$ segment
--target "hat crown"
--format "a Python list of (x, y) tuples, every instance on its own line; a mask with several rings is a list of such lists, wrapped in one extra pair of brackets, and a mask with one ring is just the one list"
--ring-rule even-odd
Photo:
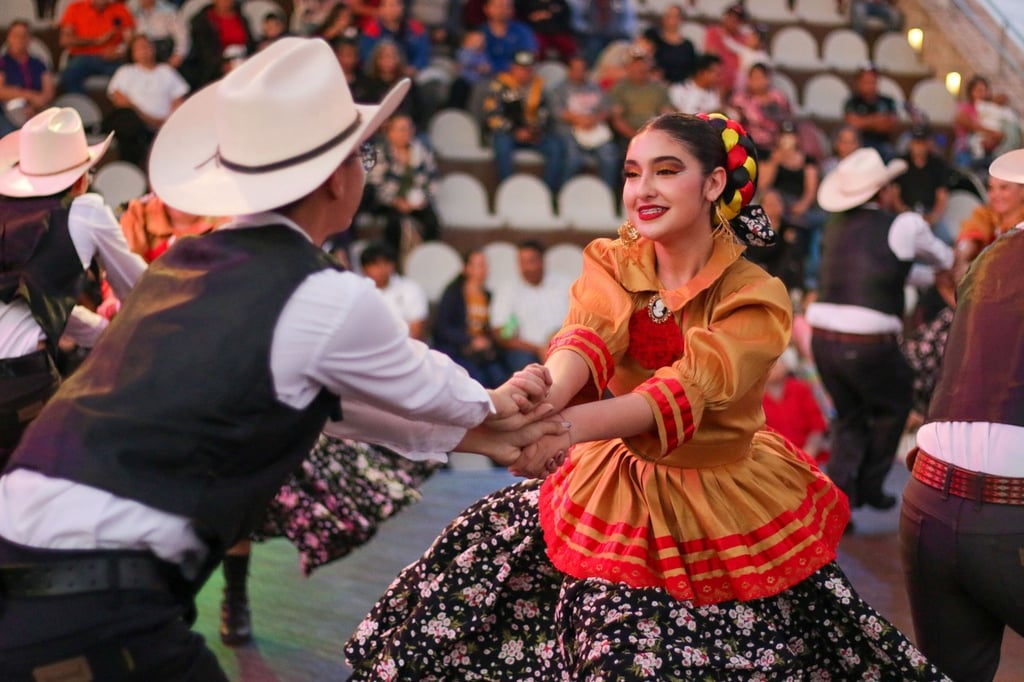
[(42, 112), (25, 123), (21, 130), (19, 138), (19, 154), (18, 163), (22, 173), (35, 176), (45, 176), (63, 172), (91, 161), (89, 148), (80, 116), (73, 108), (63, 108), (53, 107)]
[[(215, 114), (219, 156), (239, 166), (256, 167), (283, 162), (321, 147), (355, 124), (359, 115), (344, 75), (332, 50), (324, 41), (283, 37), (239, 66), (221, 84)], [(302, 125), (286, 125), (292, 121), (302, 121)]]
[(843, 185), (849, 192), (856, 192), (868, 188), (877, 183), (878, 179), (884, 176), (886, 172), (886, 166), (876, 149), (865, 147), (854, 151), (836, 167), (836, 171), (842, 180)]

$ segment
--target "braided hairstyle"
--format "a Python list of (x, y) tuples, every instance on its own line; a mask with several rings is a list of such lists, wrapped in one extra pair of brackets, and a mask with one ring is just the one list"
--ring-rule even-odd
[(758, 169), (755, 145), (740, 123), (719, 113), (693, 115), (678, 113), (667, 113), (656, 117), (647, 122), (638, 133), (654, 130), (664, 132), (688, 149), (698, 160), (706, 177), (718, 166), (726, 170), (726, 182), (722, 193), (714, 203), (719, 219), (728, 224), (735, 236), (741, 243), (761, 246), (774, 243), (776, 236), (767, 217), (761, 207), (750, 204), (757, 190)]

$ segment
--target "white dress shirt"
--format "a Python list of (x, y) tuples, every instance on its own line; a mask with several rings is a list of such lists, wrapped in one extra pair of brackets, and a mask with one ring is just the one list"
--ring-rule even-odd
[[(407, 325), (389, 310), (371, 281), (349, 272), (322, 270), (308, 277), (291, 296), (276, 324), (271, 347), (270, 368), (278, 400), (299, 410), (310, 404), (323, 387), (342, 397), (343, 422), (332, 424), (327, 433), (383, 444), (413, 458), (444, 458), (471, 428), (483, 421), (493, 407), (488, 392), (446, 356), (408, 337)], [(0, 535), (10, 541), (34, 547), (58, 549), (122, 548), (149, 550), (161, 558), (181, 565), (187, 575), (205, 553), (205, 547), (194, 531), (190, 520), (72, 481), (49, 478), (24, 468), (0, 477)], [(279, 214), (265, 213), (239, 219), (218, 229), (256, 229), (258, 225), (284, 224), (306, 235), (297, 225)]]
[(191, 43), (188, 27), (175, 6), (163, 0), (158, 0), (150, 10), (144, 10), (138, 0), (132, 0), (127, 4), (135, 22), (135, 31), (148, 37), (152, 40), (163, 40), (169, 38), (173, 39), (174, 45), (172, 54), (184, 59), (189, 54)]

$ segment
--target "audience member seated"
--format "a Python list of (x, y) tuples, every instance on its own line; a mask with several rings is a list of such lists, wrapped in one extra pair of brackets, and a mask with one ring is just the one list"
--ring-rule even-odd
[(396, 252), (388, 245), (378, 241), (367, 245), (360, 254), (360, 266), (364, 275), (372, 280), (388, 305), (398, 317), (408, 324), (411, 338), (427, 341), (429, 305), (426, 293), (418, 283), (397, 273), (397, 261)]
[(463, 271), (445, 289), (439, 303), (433, 328), (433, 344), (436, 349), (446, 354), (467, 370), (471, 377), (487, 388), (499, 387), (511, 374), (504, 364), (500, 348), (493, 336), (490, 318), (490, 306), (491, 294), (485, 287), (488, 271), (486, 256), (481, 250), (471, 250), (465, 254)]
[(134, 27), (134, 19), (124, 3), (108, 0), (75, 0), (67, 6), (60, 20), (60, 46), (68, 51), (68, 61), (58, 77), (61, 91), (73, 93), (85, 93), (85, 80), (94, 75), (111, 76), (124, 62), (128, 43)]
[(827, 423), (810, 384), (796, 375), (799, 362), (798, 351), (793, 347), (788, 347), (776, 361), (768, 375), (763, 402), (766, 425), (784, 436), (793, 444), (821, 464), (827, 461), (826, 439)]
[[(406, 77), (408, 69), (400, 48), (392, 40), (386, 39), (377, 43), (365, 65), (367, 77), (365, 94), (369, 103), (378, 103), (402, 79)], [(425, 130), (431, 114), (424, 99), (420, 88), (416, 81), (412, 79), (408, 92), (399, 106), (398, 111), (410, 117), (420, 130)]]
[(355, 42), (358, 48), (359, 31), (357, 27), (355, 14), (349, 6), (340, 2), (329, 9), (322, 23), (314, 29), (313, 36), (321, 38), (331, 43), (341, 40), (347, 40)]
[(345, 4), (339, 0), (293, 0), (293, 8), (290, 28), (292, 33), (302, 36), (311, 36), (316, 34), (326, 21), (330, 13), (337, 7)]
[(850, 18), (852, 29), (861, 34), (865, 34), (868, 27), (868, 20), (872, 18), (880, 20), (884, 31), (901, 31), (903, 23), (903, 15), (898, 6), (897, 0), (853, 0), (850, 4)]
[(749, 17), (742, 3), (737, 3), (728, 7), (723, 14), (719, 23), (710, 25), (706, 29), (704, 50), (708, 53), (717, 54), (722, 60), (721, 90), (727, 95), (733, 91), (740, 69), (740, 55), (728, 45), (730, 38), (733, 45), (747, 45), (747, 34), (752, 30), (747, 23)]
[(538, 56), (543, 59), (554, 53), (561, 61), (566, 62), (577, 53), (577, 45), (572, 26), (572, 10), (566, 0), (516, 0), (515, 5), (517, 17), (533, 31), (538, 44)]
[(375, 189), (376, 204), (385, 217), (385, 241), (398, 254), (405, 254), (422, 241), (437, 240), (440, 236), (440, 224), (432, 203), (437, 176), (437, 167), (434, 155), (429, 147), (416, 138), (414, 123), (409, 116), (400, 113), (393, 116), (384, 126), (384, 139), (378, 161), (367, 180)]
[(772, 77), (771, 68), (763, 63), (757, 63), (749, 69), (744, 87), (733, 94), (729, 104), (741, 121), (756, 146), (759, 158), (767, 158), (774, 147), (784, 122), (791, 120), (793, 115), (791, 103), (786, 95), (772, 86)]
[(844, 105), (844, 117), (845, 123), (852, 126), (860, 133), (862, 145), (876, 149), (886, 163), (895, 156), (894, 140), (899, 120), (895, 100), (878, 92), (878, 72), (874, 65), (868, 65), (859, 69), (855, 76), (853, 92)]
[(953, 161), (959, 167), (987, 173), (987, 167), (996, 156), (1020, 146), (1021, 140), (1020, 121), (1016, 114), (1005, 104), (1005, 100), (991, 93), (988, 79), (976, 74), (968, 82), (964, 92), (965, 101), (958, 104), (954, 125)]
[(198, 11), (191, 21), (190, 28), (191, 51), (179, 69), (194, 91), (224, 75), (224, 62), (230, 48), (238, 47), (244, 49), (245, 56), (253, 54), (257, 46), (246, 18), (240, 11), (240, 4), (234, 0), (213, 0), (211, 4)]
[(508, 70), (511, 66), (515, 55), (524, 51), (537, 55), (538, 49), (537, 38), (527, 24), (514, 19), (514, 8), (512, 0), (487, 0), (484, 10), (487, 21), (481, 26), (485, 36), (486, 50), (493, 74), (497, 74)]
[(56, 86), (53, 76), (41, 60), (29, 54), (28, 48), (31, 38), (30, 29), (26, 21), (12, 21), (8, 28), (6, 42), (6, 51), (0, 58), (0, 105), (0, 138), (18, 128), (25, 122), (46, 108), (55, 96)]
[(950, 170), (945, 160), (935, 153), (932, 135), (928, 127), (916, 124), (912, 129), (907, 151), (903, 158), (907, 161), (908, 167), (907, 171), (896, 179), (901, 191), (897, 205), (900, 212), (910, 210), (920, 213), (932, 227), (933, 232), (947, 243), (952, 244), (954, 239), (949, 227), (942, 220), (948, 203)]
[(505, 363), (509, 370), (514, 372), (532, 363), (545, 361), (549, 340), (560, 328), (568, 312), (571, 280), (561, 274), (545, 272), (543, 244), (533, 240), (520, 243), (518, 247), (518, 262), (521, 280), (504, 284), (495, 293), (491, 309), (491, 321), (494, 327), (494, 334), (504, 351)]
[(649, 53), (635, 45), (627, 52), (625, 77), (611, 87), (609, 95), (611, 106), (611, 125), (615, 133), (623, 156), (626, 144), (648, 120), (660, 114), (669, 112), (673, 110), (666, 86), (653, 78)]
[(588, 2), (580, 2), (577, 6), (575, 14), (577, 35), (581, 37), (585, 47), (584, 53), (589, 66), (596, 67), (599, 57), (611, 43), (622, 41), (631, 41), (637, 30), (636, 24), (635, 3), (616, 0), (592, 0)]
[(263, 18), (261, 26), (262, 32), (262, 37), (259, 41), (257, 49), (260, 50), (264, 49), (275, 41), (283, 37), (290, 35), (288, 28), (288, 24), (284, 15), (283, 10), (273, 10), (266, 13)]
[(860, 135), (857, 129), (849, 125), (842, 125), (834, 133), (832, 139), (832, 154), (822, 161), (820, 174), (822, 178), (828, 174), (844, 159), (851, 153), (862, 146)]
[(674, 3), (665, 9), (657, 25), (649, 28), (644, 32), (644, 36), (653, 46), (653, 56), (654, 64), (664, 80), (669, 83), (682, 83), (692, 76), (696, 68), (697, 54), (694, 44), (681, 32), (685, 18), (683, 5)]
[(458, 75), (452, 84), (449, 95), (449, 106), (454, 108), (467, 109), (472, 90), (480, 83), (491, 78), (491, 64), (486, 52), (486, 39), (483, 32), (476, 30), (469, 30), (464, 33), (461, 45), (456, 53)]
[(668, 95), (672, 105), (680, 112), (691, 114), (702, 113), (712, 113), (720, 110), (722, 103), (720, 96), (721, 89), (722, 61), (718, 55), (708, 53), (698, 56), (694, 75), (683, 83), (672, 84), (668, 89)]
[(566, 80), (552, 92), (552, 108), (558, 122), (559, 133), (566, 141), (568, 154), (567, 177), (572, 177), (579, 173), (588, 159), (595, 163), (599, 175), (613, 192), (617, 193), (620, 186), (622, 164), (609, 122), (610, 102), (604, 90), (589, 78), (585, 58), (578, 55), (569, 60)]
[(333, 42), (336, 56), (346, 78), (354, 101), (360, 103), (373, 103), (370, 96), (371, 86), (369, 77), (365, 72), (359, 56), (359, 45), (355, 38), (340, 38)]
[(383, 40), (391, 40), (402, 50), (404, 60), (407, 65), (407, 75), (412, 75), (417, 71), (426, 67), (430, 61), (431, 53), (430, 39), (425, 27), (418, 21), (406, 18), (402, 0), (381, 0), (376, 17), (368, 22), (362, 32), (360, 42), (360, 55), (363, 60), (367, 61), (375, 46)]
[(772, 65), (772, 57), (765, 48), (764, 30), (756, 27), (751, 27), (741, 34), (739, 40), (727, 35), (723, 40), (727, 47), (735, 53), (738, 61), (736, 75), (731, 90), (722, 90), (723, 96), (727, 97), (732, 93), (741, 91), (745, 88), (750, 69), (756, 64)]
[(157, 62), (166, 62), (175, 68), (180, 67), (190, 50), (190, 42), (188, 28), (178, 12), (178, 8), (166, 0), (130, 0), (128, 6), (132, 13), (135, 23), (136, 33), (147, 36), (154, 45)]
[(537, 150), (544, 156), (543, 179), (553, 194), (557, 193), (565, 179), (566, 144), (557, 131), (542, 79), (534, 73), (534, 53), (520, 50), (515, 56), (510, 68), (492, 80), (483, 103), (484, 126), (494, 150), (499, 182), (514, 173), (514, 152), (517, 148)]
[(165, 63), (156, 64), (154, 47), (148, 37), (140, 34), (135, 36), (130, 43), (130, 63), (124, 65), (115, 72), (108, 85), (107, 92), (114, 109), (104, 120), (105, 130), (114, 132), (118, 141), (119, 156), (123, 160), (145, 169), (148, 152), (157, 131), (173, 110), (179, 106), (189, 91), (189, 86), (182, 76), (172, 67)]
[(119, 222), (130, 250), (139, 255), (148, 263), (159, 257), (180, 237), (204, 234), (211, 231), (227, 219), (199, 216), (184, 212), (164, 204), (162, 200), (154, 194), (148, 194), (142, 197), (129, 201), (127, 208), (122, 214)]
[(743, 255), (749, 260), (759, 265), (772, 275), (779, 278), (790, 292), (805, 291), (805, 262), (808, 249), (809, 237), (807, 229), (792, 222), (785, 214), (785, 205), (781, 194), (776, 189), (769, 189), (761, 193), (759, 203), (779, 237), (775, 244), (768, 246), (748, 245)]

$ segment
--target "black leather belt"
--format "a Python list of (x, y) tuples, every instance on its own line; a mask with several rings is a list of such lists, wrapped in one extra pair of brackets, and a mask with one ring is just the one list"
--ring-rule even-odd
[(11, 358), (0, 359), (0, 377), (16, 378), (48, 373), (52, 367), (47, 350), (39, 350), (22, 356)]
[(154, 590), (171, 592), (166, 573), (171, 566), (154, 557), (143, 555), (113, 555), (68, 559), (42, 563), (0, 566), (0, 593), (9, 597), (22, 598), (61, 596), (120, 590)]

